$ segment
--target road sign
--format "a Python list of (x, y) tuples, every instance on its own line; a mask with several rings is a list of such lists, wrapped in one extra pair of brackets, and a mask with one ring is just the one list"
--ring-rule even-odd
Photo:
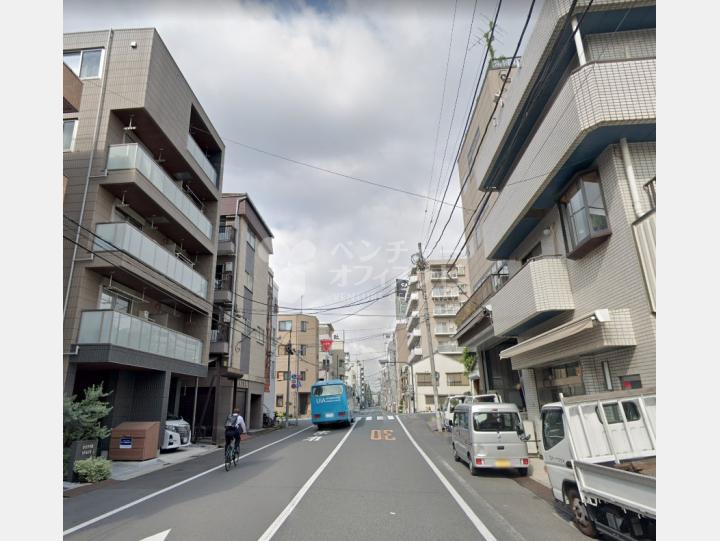
[(302, 386), (302, 381), (299, 381), (298, 379), (297, 384), (298, 388)]
[(294, 389), (296, 388), (296, 384), (295, 383), (291, 383), (291, 388)]
[(293, 374), (295, 373), (291, 374), (291, 380), (296, 380), (297, 378), (297, 374)]

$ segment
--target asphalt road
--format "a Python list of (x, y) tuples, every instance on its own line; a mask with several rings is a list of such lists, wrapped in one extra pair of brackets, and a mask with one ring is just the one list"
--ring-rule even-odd
[(265, 434), (242, 443), (240, 465), (229, 472), (224, 471), (222, 450), (131, 480), (113, 484), (64, 500), (64, 537), (69, 540), (150, 541), (199, 539), (204, 541), (272, 539), (277, 540), (316, 540), (347, 539), (370, 540), (435, 539), (460, 540), (471, 539), (527, 541), (544, 540), (555, 541), (588, 539), (575, 530), (563, 510), (519, 483), (512, 472), (488, 473), (473, 477), (465, 464), (453, 462), (448, 435), (430, 431), (431, 416), (421, 414), (389, 418), (387, 414), (375, 409), (357, 413), (353, 427), (321, 430), (306, 424)]

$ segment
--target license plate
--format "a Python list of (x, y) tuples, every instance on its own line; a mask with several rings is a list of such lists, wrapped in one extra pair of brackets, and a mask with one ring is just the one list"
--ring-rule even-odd
[(495, 467), (500, 468), (507, 468), (511, 467), (511, 462), (508, 460), (496, 460), (495, 463)]
[(327, 418), (331, 418), (335, 415), (332, 413), (326, 413), (325, 416)]

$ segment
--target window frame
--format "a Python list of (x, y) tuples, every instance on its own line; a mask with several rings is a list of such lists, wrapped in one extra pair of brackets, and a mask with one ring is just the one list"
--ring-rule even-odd
[[(106, 52), (104, 47), (95, 47), (93, 48), (63, 51), (63, 63), (68, 66), (68, 68), (72, 70), (80, 80), (89, 80), (102, 78), (103, 74)], [(94, 76), (89, 76), (83, 77), (79, 74), (82, 72), (83, 59), (85, 52), (95, 52), (96, 50), (101, 52), (98, 74)], [(75, 72), (72, 67), (65, 63), (64, 60), (65, 55), (75, 54), (80, 53), (80, 60), (78, 72)]]
[(307, 321), (301, 320), (300, 323), (300, 332), (307, 332), (308, 330), (308, 323)]
[[(557, 202), (566, 254), (569, 259), (579, 259), (588, 253), (612, 235), (612, 228), (610, 223), (607, 203), (604, 194), (601, 178), (597, 170), (593, 169), (576, 174), (563, 191)], [(570, 197), (567, 195), (576, 188), (574, 195), (579, 192), (582, 194), (582, 210), (577, 212), (583, 213), (588, 231), (587, 235), (575, 243), (573, 241), (573, 226), (570, 222), (571, 217), (568, 210)], [(594, 231), (591, 222), (586, 187), (586, 183), (593, 183), (597, 184), (601, 199), (606, 223), (606, 229), (599, 231)]]
[[(292, 332), (292, 320), (280, 320), (278, 323), (278, 331), (283, 332)], [(282, 328), (283, 323), (288, 323), (289, 325), (287, 329)]]
[[(469, 380), (468, 375), (463, 372), (447, 372), (446, 375), (446, 382), (448, 387), (469, 386)], [(454, 382), (454, 377), (459, 376), (458, 382)], [(453, 376), (453, 381), (451, 381), (451, 376)]]
[(257, 239), (257, 237), (252, 230), (248, 227), (248, 233), (246, 241), (247, 244), (254, 250), (256, 249)]
[(275, 406), (280, 408), (284, 407), (284, 395), (276, 395), (276, 401)]
[[(63, 120), (63, 136), (64, 134), (64, 127), (65, 123), (69, 122), (73, 122), (74, 125), (69, 148), (63, 148), (63, 152), (74, 152), (76, 140), (77, 131), (79, 122), (79, 118), (68, 118)], [(64, 141), (64, 136), (63, 139)]]
[[(550, 408), (542, 412), (541, 419), (542, 440), (543, 448), (546, 451), (553, 448), (566, 438), (564, 423), (564, 415), (562, 409), (558, 408)], [(559, 414), (560, 421), (560, 425), (562, 428), (562, 437), (558, 439), (553, 444), (548, 446), (548, 442), (546, 433), (545, 429), (546, 425), (546, 418), (548, 414)]]

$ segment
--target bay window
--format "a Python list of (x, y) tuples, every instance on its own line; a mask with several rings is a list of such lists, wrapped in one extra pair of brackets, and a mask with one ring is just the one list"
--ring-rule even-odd
[(570, 186), (560, 200), (563, 229), (569, 258), (580, 258), (610, 235), (610, 230), (599, 177), (596, 171), (580, 175)]

